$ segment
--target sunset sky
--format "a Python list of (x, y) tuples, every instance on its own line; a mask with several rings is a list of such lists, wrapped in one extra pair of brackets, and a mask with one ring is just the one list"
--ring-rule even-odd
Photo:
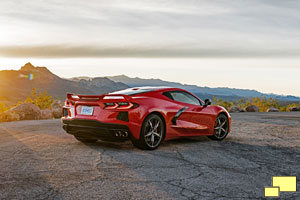
[(146, 1), (142, 0), (121, 1), (107, 0), (75, 0), (71, 1), (55, 0), (48, 1), (38, 0), (24, 1), (10, 0), (0, 2), (0, 70), (9, 69), (18, 69), (27, 62), (40, 66), (46, 66), (54, 73), (62, 77), (83, 76), (100, 76), (124, 74), (131, 77), (156, 78), (201, 86), (242, 88), (255, 89), (266, 93), (289, 94), (300, 96), (300, 1), (262, 0), (203, 1), (199, 0)]

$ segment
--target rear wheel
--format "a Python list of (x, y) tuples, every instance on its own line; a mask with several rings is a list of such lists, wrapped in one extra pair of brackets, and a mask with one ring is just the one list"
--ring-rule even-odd
[(137, 147), (138, 148), (145, 150), (153, 150), (157, 148), (161, 143), (164, 137), (165, 131), (165, 126), (163, 120), (159, 115), (155, 114), (150, 114), (150, 115), (146, 117), (142, 125), (140, 136), (139, 140), (133, 139), (132, 140), (133, 145)]
[(227, 136), (229, 128), (229, 122), (228, 117), (224, 114), (220, 114), (216, 119), (214, 127), (214, 134), (211, 136), (208, 137), (214, 140), (222, 140)]
[(97, 139), (88, 138), (80, 136), (73, 136), (79, 141), (85, 143), (93, 143), (97, 142)]

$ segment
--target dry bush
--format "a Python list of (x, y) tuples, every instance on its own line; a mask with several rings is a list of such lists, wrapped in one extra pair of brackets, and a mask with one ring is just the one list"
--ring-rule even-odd
[(258, 97), (250, 98), (246, 100), (242, 99), (235, 101), (225, 101), (221, 99), (219, 99), (215, 97), (213, 99), (213, 104), (215, 105), (219, 105), (227, 109), (228, 110), (233, 106), (237, 106), (240, 108), (244, 108), (250, 105), (254, 105), (258, 107), (260, 112), (265, 112), (271, 107), (279, 109), (280, 112), (290, 111), (290, 108), (293, 107), (299, 107), (300, 105), (300, 101), (299, 104), (295, 104), (295, 103), (284, 106), (279, 104), (278, 99), (276, 98), (267, 98), (263, 96), (262, 97)]

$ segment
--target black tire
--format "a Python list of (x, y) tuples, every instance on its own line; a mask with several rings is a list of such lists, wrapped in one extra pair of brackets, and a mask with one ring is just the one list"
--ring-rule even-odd
[(80, 136), (78, 136), (74, 135), (75, 138), (79, 141), (83, 143), (93, 143), (97, 142), (97, 139), (88, 138)]
[(220, 140), (226, 139), (224, 138), (228, 135), (229, 127), (229, 122), (228, 118), (225, 114), (221, 113), (221, 115), (220, 113), (216, 119), (214, 126), (214, 134), (212, 136), (208, 136), (210, 139), (215, 140), (222, 141)]
[(139, 140), (137, 140), (133, 138), (131, 140), (134, 146), (140, 149), (145, 150), (153, 150), (159, 147), (159, 146), (163, 140), (165, 135), (165, 125), (163, 120), (159, 115), (155, 114), (149, 114), (145, 119), (142, 125), (140, 133), (140, 137)]

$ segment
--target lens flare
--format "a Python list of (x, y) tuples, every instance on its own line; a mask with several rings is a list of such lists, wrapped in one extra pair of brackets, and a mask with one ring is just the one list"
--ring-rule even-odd
[(21, 78), (25, 78), (29, 80), (33, 80), (34, 78), (34, 74), (30, 73), (31, 74), (26, 75), (28, 74), (20, 74), (19, 77)]
[(29, 80), (33, 80), (34, 79), (34, 75), (31, 73), (30, 73), (28, 78)]

